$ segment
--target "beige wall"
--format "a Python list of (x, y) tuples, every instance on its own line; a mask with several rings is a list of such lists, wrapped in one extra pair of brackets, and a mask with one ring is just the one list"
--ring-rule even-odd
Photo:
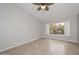
[(15, 4), (0, 4), (0, 50), (8, 48), (22, 43), (36, 39), (39, 39), (41, 36), (42, 30), (42, 26), (41, 22), (40, 22), (36, 19), (34, 18), (26, 12), (21, 8)]

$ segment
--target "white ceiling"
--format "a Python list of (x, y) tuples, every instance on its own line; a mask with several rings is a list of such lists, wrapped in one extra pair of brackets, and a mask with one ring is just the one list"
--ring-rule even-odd
[(34, 5), (31, 3), (22, 3), (18, 5), (25, 9), (28, 13), (40, 20), (40, 21), (47, 22), (58, 20), (66, 20), (67, 18), (74, 17), (74, 15), (76, 15), (79, 11), (79, 4), (77, 3), (56, 3), (53, 5), (49, 6), (49, 11), (37, 11), (37, 8), (40, 6)]

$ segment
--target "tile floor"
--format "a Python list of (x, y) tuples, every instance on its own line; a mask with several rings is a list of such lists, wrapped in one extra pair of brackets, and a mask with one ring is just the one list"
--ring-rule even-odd
[(41, 39), (34, 41), (30, 43), (25, 44), (21, 46), (16, 47), (8, 50), (0, 53), (0, 55), (79, 55), (79, 44), (68, 42), (56, 40), (50, 39)]

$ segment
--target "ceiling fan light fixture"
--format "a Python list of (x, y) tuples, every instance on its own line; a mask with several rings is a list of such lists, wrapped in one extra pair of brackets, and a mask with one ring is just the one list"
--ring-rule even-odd
[(44, 5), (42, 5), (41, 8), (43, 10), (45, 10), (46, 6)]

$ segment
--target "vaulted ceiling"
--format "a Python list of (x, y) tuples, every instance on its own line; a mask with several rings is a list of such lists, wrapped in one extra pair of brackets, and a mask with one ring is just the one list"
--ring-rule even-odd
[(37, 8), (40, 6), (34, 5), (31, 3), (22, 3), (18, 5), (25, 9), (25, 11), (26, 11), (33, 16), (43, 22), (48, 22), (58, 20), (66, 20), (67, 18), (74, 17), (76, 14), (77, 16), (77, 14), (79, 11), (79, 4), (77, 3), (56, 3), (53, 5), (49, 6), (49, 11), (37, 11)]

